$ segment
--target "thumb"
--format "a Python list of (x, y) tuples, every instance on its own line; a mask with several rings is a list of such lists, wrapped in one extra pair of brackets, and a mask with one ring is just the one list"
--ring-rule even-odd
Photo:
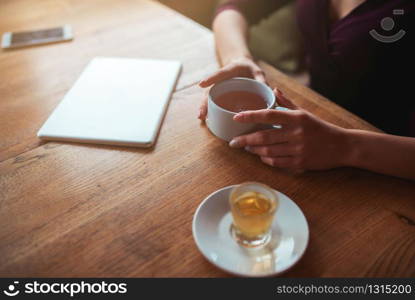
[(277, 89), (274, 88), (274, 94), (275, 94), (278, 105), (294, 110), (299, 109), (293, 102), (284, 96), (281, 90)]
[(265, 76), (262, 72), (260, 73), (255, 73), (254, 75), (254, 79), (258, 81), (267, 85), (268, 84)]

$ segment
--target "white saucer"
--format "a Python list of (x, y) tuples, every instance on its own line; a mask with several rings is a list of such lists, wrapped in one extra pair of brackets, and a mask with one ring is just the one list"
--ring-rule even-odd
[(230, 228), (232, 220), (228, 198), (232, 186), (228, 186), (217, 191), (208, 196), (199, 206), (193, 218), (193, 236), (200, 251), (211, 263), (223, 270), (236, 275), (256, 277), (276, 275), (286, 271), (299, 261), (307, 247), (309, 239), (309, 229), (305, 216), (297, 205), (285, 195), (277, 191), (280, 202), (272, 227), (272, 237), (270, 242), (265, 246), (259, 249), (250, 249), (242, 247), (231, 237)]

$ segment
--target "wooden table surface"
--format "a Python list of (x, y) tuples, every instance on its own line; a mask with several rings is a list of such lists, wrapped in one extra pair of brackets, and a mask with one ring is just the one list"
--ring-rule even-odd
[[(211, 32), (160, 4), (145, 0), (42, 0), (2, 0), (0, 4), (0, 32), (48, 27), (67, 23), (73, 25), (75, 37), (72, 42), (0, 52), (0, 277), (20, 276), (71, 277), (89, 276), (106, 277), (216, 277), (229, 276), (206, 261), (193, 242), (191, 223), (196, 208), (207, 195), (222, 187), (247, 181), (258, 181), (270, 185), (291, 197), (302, 209), (309, 223), (311, 235), (309, 247), (301, 261), (283, 276), (308, 276), (415, 276), (415, 185), (411, 182), (349, 168), (295, 175), (263, 165), (258, 158), (243, 151), (229, 148), (227, 144), (213, 137), (195, 117), (203, 92), (195, 83), (217, 68)], [(39, 142), (36, 132), (91, 59), (96, 56), (142, 57), (180, 59), (185, 67), (165, 118), (157, 144), (153, 149), (142, 149), (69, 143)], [(272, 85), (276, 84), (296, 102), (325, 119), (348, 128), (376, 129), (269, 66), (262, 64)]]

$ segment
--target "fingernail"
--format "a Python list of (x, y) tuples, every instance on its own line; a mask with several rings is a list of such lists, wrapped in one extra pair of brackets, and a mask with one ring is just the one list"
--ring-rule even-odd
[(238, 146), (238, 141), (236, 139), (232, 139), (229, 143), (229, 146), (233, 148), (237, 148)]
[(240, 118), (244, 115), (241, 114), (237, 114), (232, 118), (235, 120), (241, 119)]
[(201, 80), (198, 85), (201, 86), (204, 82), (204, 80)]
[(247, 146), (243, 148), (245, 149), (245, 150), (249, 152), (251, 151), (251, 147), (249, 146)]

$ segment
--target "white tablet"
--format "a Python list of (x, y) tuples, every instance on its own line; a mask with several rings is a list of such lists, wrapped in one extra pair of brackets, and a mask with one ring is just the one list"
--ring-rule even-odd
[(149, 147), (154, 144), (170, 98), (174, 90), (181, 67), (181, 63), (177, 61), (119, 58), (95, 58), (90, 62), (74, 85), (68, 92), (38, 132), (38, 137), (45, 140), (71, 141), (76, 142), (120, 145), (142, 147)]

